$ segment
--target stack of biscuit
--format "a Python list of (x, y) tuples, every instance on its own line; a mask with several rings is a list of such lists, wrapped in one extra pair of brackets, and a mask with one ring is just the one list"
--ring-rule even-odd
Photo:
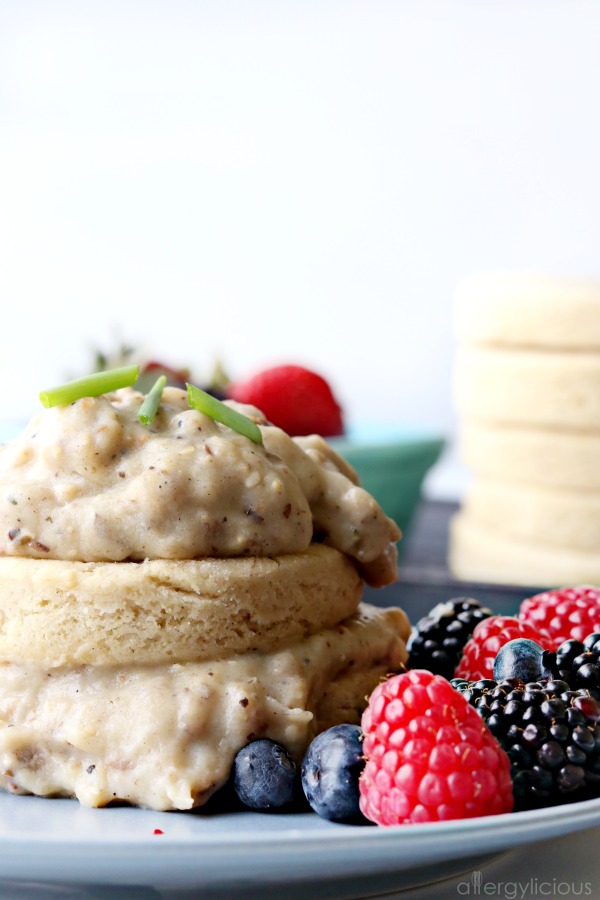
[(475, 274), (461, 283), (456, 294), (456, 329), (459, 342), (455, 373), (455, 401), (460, 418), (458, 442), (460, 457), (472, 474), (472, 482), (450, 527), (449, 566), (460, 579), (542, 586), (600, 582), (600, 283), (528, 274)]

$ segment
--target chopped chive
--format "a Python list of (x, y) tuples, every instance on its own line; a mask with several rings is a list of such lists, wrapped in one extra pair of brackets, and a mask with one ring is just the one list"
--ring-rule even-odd
[(145, 396), (144, 400), (139, 409), (137, 416), (138, 420), (144, 425), (149, 425), (154, 419), (161, 401), (162, 394), (167, 382), (166, 374), (159, 376), (150, 390)]
[(213, 396), (191, 384), (186, 383), (188, 402), (190, 407), (229, 427), (259, 444), (263, 442), (260, 429), (251, 419), (228, 406)]
[(137, 381), (139, 374), (139, 365), (134, 365), (95, 373), (50, 389), (40, 392), (40, 400), (45, 408), (61, 405), (66, 405), (84, 397), (93, 397), (132, 385)]

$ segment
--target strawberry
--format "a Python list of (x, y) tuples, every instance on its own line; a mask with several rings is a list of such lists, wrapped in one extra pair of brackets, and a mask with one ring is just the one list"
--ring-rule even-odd
[(266, 369), (245, 380), (230, 383), (227, 389), (228, 398), (254, 406), (261, 410), (269, 422), (281, 428), (292, 436), (306, 435), (315, 433), (327, 437), (341, 435), (344, 429), (341, 409), (328, 384), (322, 376), (299, 365), (280, 365)]

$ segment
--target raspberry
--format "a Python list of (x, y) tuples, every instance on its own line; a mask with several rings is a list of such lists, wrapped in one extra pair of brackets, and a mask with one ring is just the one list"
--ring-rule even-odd
[(391, 825), (456, 819), (510, 812), (513, 806), (509, 759), (477, 713), (451, 684), (441, 676), (415, 669), (389, 679), (374, 690), (362, 718), (363, 750), (366, 761), (359, 783), (361, 810), (368, 819), (382, 825)]
[(549, 644), (541, 639), (539, 631), (527, 623), (514, 617), (496, 615), (486, 618), (476, 626), (470, 639), (465, 645), (462, 657), (455, 671), (455, 677), (470, 681), (493, 678), (493, 666), (495, 658), (500, 648), (511, 640), (518, 638), (527, 638), (538, 643), (545, 649), (550, 649)]
[(536, 629), (539, 636), (545, 639), (549, 649), (557, 650), (560, 644), (569, 639), (583, 641), (589, 633), (600, 631), (600, 588), (583, 585), (544, 592), (524, 600), (520, 605), (519, 619)]
[(341, 408), (334, 397), (330, 387), (321, 375), (297, 365), (282, 365), (267, 369), (246, 380), (230, 384), (227, 389), (228, 397), (239, 402), (253, 405), (261, 410), (269, 422), (281, 428), (293, 437), (315, 433), (327, 437), (343, 434), (343, 421)]

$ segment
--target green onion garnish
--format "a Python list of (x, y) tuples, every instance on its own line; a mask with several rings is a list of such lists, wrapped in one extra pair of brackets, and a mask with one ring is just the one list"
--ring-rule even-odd
[(157, 379), (150, 391), (146, 394), (143, 402), (139, 409), (137, 416), (138, 420), (144, 425), (149, 425), (154, 419), (161, 401), (162, 394), (167, 381), (166, 375), (160, 375)]
[(66, 405), (84, 397), (92, 397), (111, 392), (124, 387), (131, 386), (137, 381), (139, 374), (139, 364), (95, 373), (50, 389), (40, 392), (40, 400), (45, 408), (61, 405)]
[(228, 406), (213, 396), (191, 384), (186, 383), (189, 406), (194, 409), (229, 427), (259, 444), (263, 442), (260, 429), (251, 419)]

